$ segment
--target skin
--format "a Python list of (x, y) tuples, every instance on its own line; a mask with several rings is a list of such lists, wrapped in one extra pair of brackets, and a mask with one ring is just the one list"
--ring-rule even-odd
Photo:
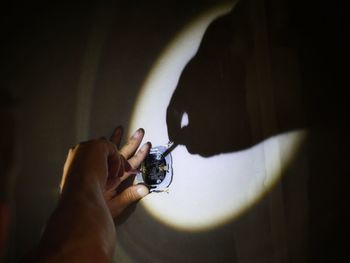
[(28, 261), (33, 262), (110, 262), (116, 245), (116, 231), (113, 219), (119, 216), (126, 207), (142, 198), (149, 193), (148, 188), (142, 185), (133, 185), (120, 192), (118, 188), (122, 182), (134, 173), (149, 152), (152, 144), (146, 143), (137, 152), (144, 135), (144, 130), (140, 129), (129, 139), (125, 146), (118, 150), (122, 136), (122, 128), (118, 127), (109, 140), (103, 138), (81, 143), (71, 149), (68, 154), (64, 169), (61, 185), (61, 194), (59, 202), (54, 212), (48, 222), (38, 247)]

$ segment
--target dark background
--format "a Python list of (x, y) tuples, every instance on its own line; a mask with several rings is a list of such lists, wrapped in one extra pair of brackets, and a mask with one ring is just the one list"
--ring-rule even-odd
[[(140, 2), (117, 1), (113, 4), (81, 3), (70, 4), (54, 3), (43, 5), (35, 2), (11, 5), (1, 11), (0, 107), (1, 111), (1, 199), (11, 206), (11, 223), (3, 262), (12, 262), (24, 255), (38, 242), (41, 230), (53, 208), (58, 196), (58, 185), (66, 151), (69, 147), (86, 138), (109, 134), (117, 123), (127, 125), (137, 93), (152, 64), (172, 37), (193, 18), (219, 1), (155, 1)], [(348, 204), (349, 168), (348, 163), (349, 135), (347, 63), (346, 10), (337, 0), (326, 3), (314, 1), (271, 1), (246, 1), (252, 11), (257, 4), (266, 16), (260, 24), (266, 24), (264, 36), (268, 41), (269, 59), (273, 78), (277, 128), (263, 137), (267, 137), (276, 132), (302, 127), (309, 130), (308, 138), (289, 167), (281, 184), (253, 208), (235, 222), (213, 232), (194, 236), (158, 226), (145, 215), (144, 224), (149, 229), (157, 229), (153, 235), (161, 240), (168, 235), (168, 243), (161, 243), (170, 253), (142, 249), (148, 245), (123, 242), (124, 249), (138, 262), (160, 262), (162, 258), (168, 262), (313, 262), (347, 262), (349, 246), (349, 219)], [(276, 247), (269, 237), (273, 222), (268, 211), (270, 202), (276, 198), (276, 191), (282, 191), (281, 200), (284, 205), (285, 234), (280, 237), (285, 247)], [(95, 75), (88, 83), (92, 83), (91, 100), (86, 111), (90, 120), (84, 123), (88, 130), (81, 132), (76, 126), (80, 108), (84, 108), (80, 87), (86, 77)], [(105, 31), (99, 54), (95, 67), (88, 68), (89, 53), (92, 33)], [(210, 155), (217, 150), (213, 144), (204, 155)], [(294, 66), (288, 67), (290, 61), (296, 61)], [(181, 243), (193, 245), (186, 248)], [(284, 57), (292, 57), (287, 63)]]

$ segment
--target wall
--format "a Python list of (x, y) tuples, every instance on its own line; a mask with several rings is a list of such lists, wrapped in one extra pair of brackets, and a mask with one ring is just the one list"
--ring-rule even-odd
[[(235, 118), (249, 123), (250, 138), (240, 138), (241, 145), (230, 144), (228, 149), (215, 148), (221, 141), (219, 135), (212, 136), (219, 142), (204, 150), (193, 147), (196, 154), (210, 155), (225, 152), (235, 152), (249, 148), (274, 135), (300, 128), (308, 130), (308, 137), (283, 172), (283, 177), (270, 192), (239, 217), (213, 230), (193, 233), (169, 228), (153, 218), (140, 204), (132, 208), (118, 224), (119, 238), (116, 259), (122, 262), (327, 262), (346, 256), (349, 214), (346, 210), (347, 202), (348, 169), (346, 165), (348, 138), (348, 118), (345, 91), (345, 79), (343, 50), (345, 46), (343, 12), (340, 7), (294, 1), (244, 1), (247, 5), (242, 13), (245, 32), (237, 39), (245, 39), (243, 47), (233, 45), (230, 50), (242, 55), (245, 64), (247, 85), (236, 94), (244, 95), (245, 101), (240, 108), (249, 111)], [(218, 4), (218, 1), (153, 1), (134, 3), (120, 1), (113, 4), (57, 5), (44, 6), (35, 3), (9, 8), (2, 24), (4, 39), (2, 43), (1, 87), (15, 99), (11, 101), (16, 109), (14, 138), (17, 151), (13, 160), (16, 176), (10, 192), (4, 198), (12, 207), (11, 227), (4, 262), (11, 262), (28, 252), (39, 239), (40, 233), (58, 198), (58, 185), (67, 148), (82, 140), (110, 134), (115, 125), (121, 124), (128, 128), (136, 98), (153, 64), (178, 32), (201, 13)], [(219, 41), (209, 45), (212, 51), (223, 43)], [(190, 73), (190, 83), (199, 73)], [(9, 127), (8, 118), (4, 118), (4, 127)], [(207, 65), (211, 60), (207, 59), (199, 65)], [(198, 95), (197, 102), (206, 98)], [(230, 125), (223, 127), (232, 132)]]

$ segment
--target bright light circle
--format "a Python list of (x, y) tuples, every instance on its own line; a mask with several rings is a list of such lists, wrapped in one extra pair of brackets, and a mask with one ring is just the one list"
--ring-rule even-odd
[[(153, 193), (144, 198), (141, 203), (152, 216), (163, 223), (177, 229), (187, 231), (201, 231), (213, 228), (232, 220), (252, 205), (266, 193), (280, 177), (282, 173), (282, 168), (286, 166), (303, 138), (303, 131), (294, 131), (270, 138), (249, 149), (234, 153), (222, 154), (207, 158), (189, 154), (184, 146), (179, 146), (172, 152), (174, 175), (169, 193)], [(186, 64), (195, 55), (207, 26), (216, 18), (230, 11), (233, 4), (227, 4), (213, 9), (197, 19), (176, 37), (174, 41), (167, 47), (152, 69), (142, 88), (136, 103), (129, 129), (130, 133), (140, 127), (145, 128), (146, 132), (145, 141), (151, 141), (154, 146), (165, 145), (168, 141), (166, 121), (166, 110), (181, 73)]]

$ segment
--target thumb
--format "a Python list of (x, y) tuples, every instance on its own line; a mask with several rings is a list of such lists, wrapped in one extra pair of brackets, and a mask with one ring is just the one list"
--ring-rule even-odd
[(110, 208), (111, 208), (112, 216), (115, 217), (119, 216), (124, 210), (126, 208), (133, 203), (141, 199), (146, 196), (149, 192), (149, 190), (146, 186), (139, 184), (141, 185), (136, 185), (129, 187), (122, 192), (117, 196), (114, 198), (113, 203)]

